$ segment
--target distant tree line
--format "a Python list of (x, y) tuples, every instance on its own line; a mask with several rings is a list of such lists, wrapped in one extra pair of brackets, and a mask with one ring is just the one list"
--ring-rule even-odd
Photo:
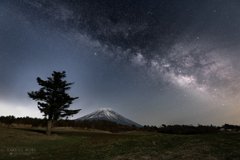
[(230, 129), (235, 131), (239, 131), (240, 130), (240, 126), (236, 125), (224, 124), (224, 126), (223, 124), (221, 128), (224, 128), (225, 130)]
[(198, 126), (186, 125), (170, 125), (166, 126), (164, 123), (161, 128), (160, 126), (158, 129), (159, 134), (160, 133), (177, 134), (204, 134), (215, 133), (219, 133), (220, 131), (220, 129), (224, 129), (224, 131), (226, 131), (230, 129), (232, 131), (238, 131), (240, 130), (240, 126), (236, 125), (232, 125), (228, 124), (222, 125), (222, 127), (210, 125), (201, 125), (199, 124)]
[(33, 127), (46, 127), (47, 121), (47, 119), (33, 118), (26, 116), (28, 117), (18, 117), (16, 118), (15, 116), (11, 115), (7, 116), (1, 116), (0, 119), (0, 123), (3, 123), (7, 125), (16, 124), (27, 125), (31, 125)]
[[(130, 126), (118, 124), (115, 122), (113, 122), (105, 120), (92, 121), (86, 120), (82, 121), (68, 120), (61, 119), (54, 122), (53, 127), (69, 127), (87, 129), (95, 129), (113, 132), (119, 132), (137, 130), (144, 130), (139, 128), (134, 125)], [(0, 119), (0, 123), (3, 123), (10, 126), (13, 124), (30, 125), (33, 127), (46, 127), (47, 123), (47, 119), (34, 118), (26, 117), (19, 117), (17, 118), (13, 116), (5, 116), (7, 117), (1, 116)]]
[[(141, 128), (139, 128), (134, 125), (130, 126), (118, 124), (115, 122), (113, 122), (105, 120), (98, 120), (90, 121), (88, 120), (80, 121), (61, 119), (54, 122), (53, 127), (68, 127), (79, 128), (88, 130), (95, 129), (107, 131), (115, 133), (119, 132), (132, 131), (138, 131), (155, 132), (171, 134), (199, 134), (218, 133), (220, 129), (224, 129), (226, 131), (230, 129), (233, 131), (238, 131), (240, 130), (240, 126), (236, 125), (232, 125), (228, 124), (222, 125), (222, 127), (210, 125), (208, 126), (200, 125), (196, 126), (188, 125), (168, 125), (163, 124), (160, 127), (145, 125)], [(13, 124), (26, 125), (31, 125), (31, 127), (46, 127), (47, 123), (47, 119), (34, 118), (28, 117), (19, 117), (17, 118), (13, 116), (1, 116), (0, 119), (0, 123), (3, 123), (9, 126)]]
[(187, 125), (167, 125), (169, 126), (163, 125), (164, 126), (160, 128), (159, 127), (158, 132), (162, 133), (175, 134), (201, 134), (214, 133), (218, 133), (219, 131), (219, 129), (217, 127), (213, 126), (204, 126), (200, 125), (196, 127), (197, 126)]

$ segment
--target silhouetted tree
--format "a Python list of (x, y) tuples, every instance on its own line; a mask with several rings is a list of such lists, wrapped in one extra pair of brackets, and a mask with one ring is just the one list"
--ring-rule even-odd
[(48, 120), (47, 125), (46, 134), (50, 136), (51, 132), (53, 122), (61, 118), (70, 116), (74, 114), (76, 114), (82, 109), (74, 110), (68, 110), (68, 109), (72, 103), (72, 101), (78, 98), (79, 97), (70, 97), (65, 91), (69, 90), (70, 88), (69, 86), (73, 84), (74, 83), (68, 83), (66, 82), (61, 79), (66, 77), (65, 71), (61, 72), (58, 72), (54, 71), (52, 75), (52, 77), (46, 77), (49, 79), (45, 81), (38, 77), (37, 81), (39, 85), (44, 86), (38, 91), (36, 91), (28, 92), (29, 97), (33, 99), (33, 100), (40, 101), (39, 103), (38, 101), (38, 107), (41, 113), (44, 113), (45, 119), (48, 115)]

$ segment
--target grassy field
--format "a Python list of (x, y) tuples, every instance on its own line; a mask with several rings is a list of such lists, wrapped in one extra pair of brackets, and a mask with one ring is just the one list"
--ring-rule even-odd
[(66, 159), (70, 160), (73, 159), (77, 160), (80, 159), (87, 160), (92, 159), (97, 160), (101, 159), (112, 160), (129, 159), (133, 160), (150, 159), (148, 160), (167, 159), (185, 159), (183, 160), (197, 159), (201, 160), (206, 159), (217, 159), (221, 160), (226, 159), (240, 159), (240, 134), (238, 133), (215, 134), (197, 135), (173, 135), (156, 133), (138, 132), (128, 132), (115, 134), (108, 132), (94, 130), (88, 131), (69, 128), (54, 128), (51, 136), (45, 136), (45, 128), (4, 128), (0, 127), (0, 159), (25, 159), (46, 159), (44, 160), (53, 159)]

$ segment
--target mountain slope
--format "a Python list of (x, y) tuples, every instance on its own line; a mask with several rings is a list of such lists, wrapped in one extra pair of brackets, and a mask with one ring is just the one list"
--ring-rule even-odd
[(137, 127), (141, 127), (143, 126), (126, 118), (109, 108), (102, 108), (96, 111), (79, 118), (74, 121), (85, 120), (106, 120), (118, 123), (119, 124), (131, 126), (134, 125)]

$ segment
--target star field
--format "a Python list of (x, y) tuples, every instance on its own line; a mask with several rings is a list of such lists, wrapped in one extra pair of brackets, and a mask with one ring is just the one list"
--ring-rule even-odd
[(164, 0), (160, 1), (154, 0), (149, 1), (143, 0), (116, 0), (112, 1), (106, 0), (58, 0), (54, 1), (40, 0), (28, 0), (16, 1), (2, 0), (0, 4), (0, 86), (0, 111), (2, 115), (42, 117), (37, 108), (37, 104), (27, 96), (27, 92), (40, 89), (36, 81), (37, 76), (45, 80), (54, 71), (66, 71), (67, 81), (75, 82), (69, 92), (70, 96), (79, 96), (78, 100), (74, 101), (70, 108), (82, 110), (72, 118), (77, 118), (101, 108), (110, 108), (126, 117), (143, 125), (180, 124), (208, 124), (221, 125), (226, 123), (238, 124), (240, 97), (240, 66), (239, 62), (240, 34), (240, 3), (236, 0), (229, 1), (205, 0), (197, 1), (193, 0), (185, 1), (176, 0), (170, 1)]

